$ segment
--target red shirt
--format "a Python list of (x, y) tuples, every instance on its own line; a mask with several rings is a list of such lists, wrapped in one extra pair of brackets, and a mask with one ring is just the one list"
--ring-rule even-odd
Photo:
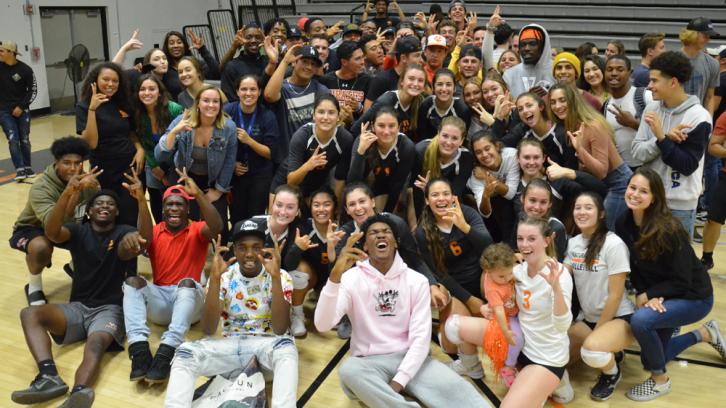
[(177, 285), (183, 278), (190, 278), (199, 283), (205, 263), (209, 241), (202, 233), (202, 229), (206, 226), (206, 222), (192, 222), (182, 230), (173, 235), (166, 227), (166, 223), (162, 222), (153, 226), (153, 239), (148, 251), (152, 267), (154, 284), (158, 286), (168, 286)]

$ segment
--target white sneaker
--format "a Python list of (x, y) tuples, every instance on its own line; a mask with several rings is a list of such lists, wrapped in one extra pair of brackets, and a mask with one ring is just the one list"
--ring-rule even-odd
[(305, 325), (305, 318), (304, 314), (298, 314), (293, 311), (291, 315), (291, 325), (290, 329), (291, 333), (294, 337), (302, 337), (306, 336), (307, 332)]
[(552, 394), (552, 399), (556, 402), (562, 404), (566, 404), (570, 402), (574, 399), (574, 391), (570, 382), (568, 372), (566, 369), (558, 387)]
[(470, 367), (466, 367), (460, 359), (457, 359), (448, 364), (448, 367), (458, 374), (463, 376), (467, 376), (473, 379), (482, 379), (484, 376), (484, 371), (480, 361), (478, 361), (474, 366)]

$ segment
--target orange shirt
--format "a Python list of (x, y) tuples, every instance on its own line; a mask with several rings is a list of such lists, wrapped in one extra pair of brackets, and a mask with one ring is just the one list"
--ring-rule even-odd
[(485, 273), (484, 276), (484, 285), (485, 297), (488, 303), (491, 307), (498, 306), (504, 306), (505, 314), (510, 317), (518, 315), (518, 308), (516, 303), (514, 286), (513, 282), (505, 285), (501, 285), (496, 283), (491, 279), (489, 274)]
[(204, 267), (209, 241), (202, 233), (202, 229), (206, 226), (206, 222), (192, 222), (182, 230), (173, 235), (166, 227), (166, 223), (162, 222), (153, 226), (153, 239), (148, 251), (152, 268), (154, 285), (165, 286), (177, 285), (183, 278), (190, 278), (199, 282)]

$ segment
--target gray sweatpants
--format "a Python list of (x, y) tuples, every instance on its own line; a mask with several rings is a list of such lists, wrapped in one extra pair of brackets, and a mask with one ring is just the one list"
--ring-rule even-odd
[[(415, 401), (406, 401), (402, 395), (393, 391), (389, 384), (395, 375), (406, 352), (390, 354), (362, 357), (348, 357), (341, 365), (339, 369), (339, 376), (344, 392), (352, 399), (358, 399), (371, 408), (386, 407), (421, 407)], [(444, 407), (493, 407), (478, 392), (473, 386), (445, 365), (429, 356), (424, 362), (417, 373), (406, 386), (404, 392), (418, 399), (424, 406), (433, 408)]]

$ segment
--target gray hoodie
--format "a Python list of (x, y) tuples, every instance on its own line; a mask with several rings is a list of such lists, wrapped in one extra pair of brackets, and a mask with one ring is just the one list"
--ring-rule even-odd
[(673, 109), (669, 109), (660, 101), (654, 101), (647, 105), (643, 113), (643, 117), (650, 112), (655, 112), (660, 120), (663, 131), (666, 134), (679, 124), (688, 124), (690, 128), (684, 129), (688, 136), (686, 140), (680, 143), (675, 143), (666, 137), (659, 142), (646, 122), (642, 121), (631, 147), (632, 157), (643, 162), (644, 166), (650, 168), (659, 174), (664, 184), (668, 207), (673, 210), (692, 210), (696, 209), (699, 196), (702, 190), (702, 180), (704, 157), (712, 127), (710, 114), (700, 103), (696, 96), (690, 95), (685, 101)]
[(537, 24), (528, 24), (521, 29), (519, 36), (526, 28), (536, 28), (542, 31), (544, 35), (544, 39), (541, 56), (537, 63), (533, 66), (522, 62), (506, 71), (503, 75), (503, 78), (509, 88), (510, 94), (515, 99), (521, 94), (529, 91), (532, 87), (545, 85), (547, 89), (555, 82), (552, 73), (552, 66), (551, 45), (549, 36), (546, 30), (541, 26)]

